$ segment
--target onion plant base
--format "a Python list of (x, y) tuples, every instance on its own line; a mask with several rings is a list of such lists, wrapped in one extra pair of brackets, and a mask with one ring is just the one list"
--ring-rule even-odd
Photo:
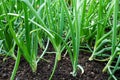
[(34, 64), (30, 64), (33, 74), (34, 73), (37, 71), (37, 63), (35, 62), (32, 63)]
[[(81, 71), (81, 76), (84, 72), (84, 70), (82, 66), (81, 65), (77, 65), (78, 69), (80, 69)], [(76, 77), (77, 73), (78, 70), (77, 71), (73, 69), (73, 70), (74, 71), (69, 73), (72, 74), (73, 77)]]
[(92, 54), (89, 59), (89, 61), (92, 61), (94, 59), (94, 55)]

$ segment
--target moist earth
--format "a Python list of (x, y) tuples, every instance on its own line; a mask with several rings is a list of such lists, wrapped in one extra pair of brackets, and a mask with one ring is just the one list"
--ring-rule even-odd
[[(78, 73), (76, 77), (74, 77), (69, 73), (72, 72), (72, 66), (68, 55), (67, 55), (63, 57), (62, 58), (58, 63), (57, 66), (55, 73), (52, 79), (53, 80), (107, 80), (108, 78), (108, 74), (106, 73), (102, 73), (102, 69), (104, 68), (105, 64), (106, 63), (94, 61), (90, 61), (87, 59), (91, 56), (90, 55), (89, 53), (80, 53), (79, 62), (79, 64), (84, 68), (84, 72), (82, 75), (80, 70), (78, 70)], [(46, 54), (43, 58), (47, 60), (40, 60), (40, 62), (38, 64), (37, 71), (36, 73), (32, 73), (31, 69), (29, 65), (25, 60), (24, 58), (21, 58), (20, 64), (16, 75), (15, 80), (48, 80), (52, 71), (54, 63), (55, 55), (56, 54)], [(0, 80), (9, 80), (14, 66), (15, 61), (9, 57), (3, 62), (4, 57), (1, 57), (0, 55)]]

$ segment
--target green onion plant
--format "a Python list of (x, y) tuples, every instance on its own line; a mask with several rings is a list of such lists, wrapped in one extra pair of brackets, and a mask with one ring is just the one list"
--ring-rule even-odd
[(72, 59), (71, 63), (72, 61), (73, 71), (70, 73), (74, 76), (76, 76), (78, 68), (80, 68), (82, 71), (83, 74), (84, 70), (82, 66), (80, 64), (79, 66), (78, 60), (79, 54), (80, 40), (80, 33), (81, 29), (80, 31), (81, 27), (81, 23), (82, 25), (81, 20), (84, 16), (83, 17), (83, 13), (85, 8), (84, 7), (85, 7), (84, 5), (86, 4), (86, 0), (84, 0), (82, 6), (84, 6), (81, 10), (82, 10), (81, 15), (80, 13), (80, 8), (81, 6), (79, 0), (74, 0), (72, 1), (73, 11), (72, 10), (73, 14), (72, 12), (73, 16), (73, 20), (72, 17), (72, 16), (64, 0), (62, 0), (64, 6), (65, 12), (66, 13), (68, 17), (67, 17), (69, 22), (70, 34), (72, 40), (72, 44), (73, 54), (70, 54), (71, 57), (72, 55), (71, 59), (72, 57), (71, 61)]

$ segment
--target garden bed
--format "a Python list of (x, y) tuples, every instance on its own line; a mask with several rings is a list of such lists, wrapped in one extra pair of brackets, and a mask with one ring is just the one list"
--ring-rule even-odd
[(0, 55), (5, 55), (0, 57), (0, 80), (120, 80), (120, 35), (119, 37), (120, 31), (120, 13), (119, 6), (120, 0), (0, 0), (0, 11), (1, 9), (0, 16)]
[[(101, 71), (105, 65), (104, 65), (105, 63), (98, 62), (94, 61), (89, 61), (88, 59), (90, 55), (91, 54), (80, 53), (79, 62), (82, 67), (83, 65), (84, 70), (85, 70), (84, 74), (81, 75), (81, 74), (80, 70), (77, 71), (79, 71), (76, 77), (71, 77), (73, 76), (69, 73), (72, 71), (72, 66), (69, 58), (67, 57), (69, 56), (63, 57), (62, 56), (62, 60), (59, 62), (58, 63), (57, 68), (54, 75), (52, 80), (107, 80), (108, 78), (108, 74), (106, 73), (102, 73), (102, 71)], [(47, 54), (43, 57), (46, 59), (51, 62), (47, 62), (43, 60), (40, 61), (38, 65), (37, 71), (36, 73), (32, 73), (31, 68), (30, 68), (28, 63), (22, 58), (20, 63), (19, 68), (17, 72), (16, 78), (14, 79), (19, 80), (48, 80), (48, 78), (49, 78), (52, 71), (52, 67), (53, 69), (55, 55), (53, 54)], [(1, 62), (0, 69), (0, 80), (9, 80), (14, 66), (14, 62), (16, 62), (10, 58), (9, 58), (4, 62), (2, 62), (3, 58), (4, 57), (0, 57), (0, 64)]]

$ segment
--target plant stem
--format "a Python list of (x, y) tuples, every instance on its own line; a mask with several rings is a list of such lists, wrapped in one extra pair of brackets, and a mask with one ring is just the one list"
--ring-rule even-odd
[(110, 66), (115, 57), (117, 53), (116, 43), (117, 41), (117, 15), (118, 17), (117, 13), (118, 15), (118, 10), (119, 0), (115, 0), (114, 3), (114, 8), (113, 21), (113, 26), (112, 31), (113, 29), (112, 36), (112, 47), (110, 59), (105, 67), (104, 66), (103, 72), (106, 72), (108, 68), (108, 66)]
[(19, 49), (18, 48), (17, 57), (14, 68), (12, 74), (10, 78), (10, 80), (14, 80), (15, 76), (19, 66), (21, 54)]

